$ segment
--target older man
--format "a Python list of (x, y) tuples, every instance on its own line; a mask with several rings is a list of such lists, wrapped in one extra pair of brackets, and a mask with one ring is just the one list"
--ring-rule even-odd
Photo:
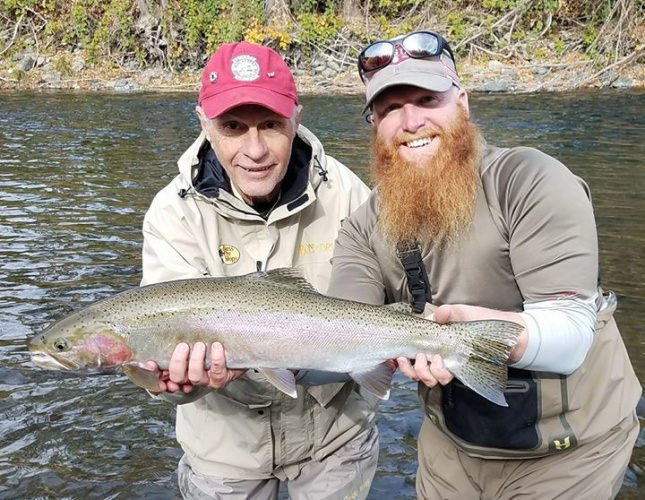
[(369, 45), (359, 56), (359, 72), (366, 85), (368, 119), (371, 123), (374, 154), (372, 172), (376, 187), (369, 200), (343, 224), (334, 253), (330, 295), (377, 304), (409, 300), (417, 311), (425, 309), (439, 322), (495, 318), (512, 320), (526, 327), (511, 355), (505, 408), (487, 401), (454, 379), (438, 355), (429, 360), (420, 352), (413, 365), (408, 359), (397, 359), (402, 373), (419, 382), (419, 392), (427, 415), (419, 435), (417, 489), (420, 499), (611, 498), (618, 493), (639, 427), (634, 411), (641, 391), (613, 317), (615, 297), (599, 290), (597, 238), (591, 202), (586, 184), (555, 159), (532, 148), (499, 148), (486, 144), (470, 118), (468, 96), (459, 79), (453, 54), (446, 40), (434, 32), (421, 31)]
[[(144, 220), (143, 283), (209, 276), (232, 276), (294, 265), (321, 292), (326, 290), (331, 269), (330, 258), (340, 223), (367, 198), (368, 188), (344, 166), (326, 154), (317, 138), (300, 124), (301, 111), (292, 74), (280, 56), (271, 49), (242, 42), (221, 46), (204, 68), (197, 112), (203, 132), (179, 160), (179, 174), (155, 198)], [(177, 438), (185, 453), (179, 465), (179, 487), (185, 498), (277, 498), (279, 481), (285, 481), (291, 499), (365, 498), (375, 471), (378, 454), (378, 440), (374, 420), (375, 402), (364, 399), (354, 384), (323, 373), (298, 372), (298, 399), (287, 397), (255, 371), (227, 370), (221, 345), (177, 345), (168, 372), (159, 373), (161, 397), (181, 404), (177, 409)], [(211, 348), (212, 367), (204, 371), (206, 348)]]

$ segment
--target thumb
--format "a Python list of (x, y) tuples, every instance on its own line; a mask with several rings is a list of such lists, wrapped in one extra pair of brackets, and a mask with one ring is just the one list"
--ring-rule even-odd
[(451, 321), (452, 311), (452, 305), (441, 305), (435, 310), (434, 315), (434, 320), (438, 323), (443, 324)]
[(211, 345), (211, 365), (209, 371), (212, 374), (218, 377), (226, 374), (226, 364), (223, 346), (220, 342), (216, 342)]
[(150, 371), (160, 371), (158, 364), (154, 361), (150, 360), (147, 361), (143, 363), (143, 368)]

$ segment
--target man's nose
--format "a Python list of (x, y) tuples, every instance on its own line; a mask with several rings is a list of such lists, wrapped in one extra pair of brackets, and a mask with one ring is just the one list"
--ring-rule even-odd
[(402, 126), (405, 131), (411, 132), (415, 132), (424, 125), (424, 119), (419, 109), (416, 105), (407, 103), (402, 106), (402, 119), (403, 121)]
[(261, 159), (267, 153), (267, 146), (261, 132), (256, 128), (251, 127), (249, 129), (244, 142), (244, 153), (250, 158), (257, 160)]

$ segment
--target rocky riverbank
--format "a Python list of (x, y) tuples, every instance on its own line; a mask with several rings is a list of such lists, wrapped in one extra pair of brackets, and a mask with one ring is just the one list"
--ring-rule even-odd
[[(81, 53), (46, 56), (25, 53), (8, 60), (0, 61), (0, 90), (15, 90), (70, 89), (68, 90), (129, 92), (144, 91), (198, 91), (200, 72), (196, 70), (174, 72), (160, 68), (140, 69), (136, 67), (99, 67), (87, 64)], [(594, 67), (592, 61), (573, 58), (568, 59), (533, 61), (461, 61), (458, 68), (464, 84), (469, 91), (521, 93), (545, 91), (564, 91), (592, 87), (609, 87), (621, 89), (645, 87), (645, 65), (640, 61), (645, 59), (645, 52), (633, 54), (627, 59), (601, 69)], [(353, 65), (332, 60), (311, 61), (308, 69), (293, 69), (301, 94), (352, 94), (362, 92), (363, 86)]]

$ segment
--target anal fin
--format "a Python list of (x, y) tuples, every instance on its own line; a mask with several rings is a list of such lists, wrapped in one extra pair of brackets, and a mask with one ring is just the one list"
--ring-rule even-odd
[(506, 387), (507, 379), (507, 366), (504, 364), (496, 364), (483, 359), (471, 358), (465, 362), (462, 366), (451, 367), (450, 369), (457, 378), (466, 386), (481, 396), (500, 406), (509, 407), (504, 395)]
[(386, 400), (389, 398), (391, 382), (393, 374), (393, 370), (387, 362), (386, 362), (367, 369), (350, 372), (350, 376), (362, 387), (381, 399)]

